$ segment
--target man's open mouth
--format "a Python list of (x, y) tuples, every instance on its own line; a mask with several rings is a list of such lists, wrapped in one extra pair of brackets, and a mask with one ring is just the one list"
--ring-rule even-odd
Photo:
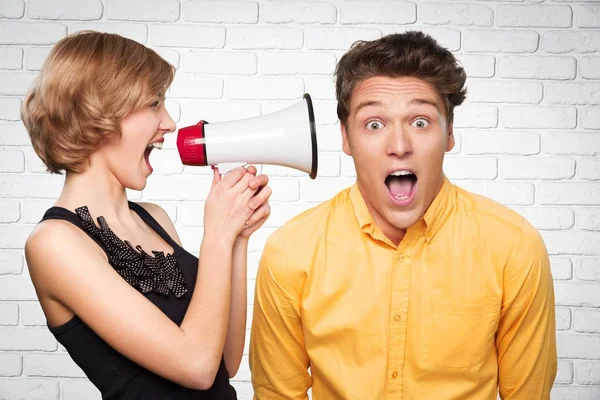
[(393, 198), (399, 201), (407, 201), (411, 196), (416, 186), (417, 180), (417, 176), (412, 171), (404, 169), (396, 170), (390, 173), (386, 178), (385, 183), (389, 190)]

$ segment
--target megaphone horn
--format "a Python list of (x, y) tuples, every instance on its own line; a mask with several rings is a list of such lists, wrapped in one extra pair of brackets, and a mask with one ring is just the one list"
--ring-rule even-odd
[(293, 168), (308, 173), (311, 179), (316, 179), (318, 166), (318, 152), (314, 112), (310, 95), (306, 93), (302, 101), (277, 112), (258, 117), (209, 124), (202, 119), (198, 124), (182, 128), (178, 132), (177, 145), (182, 164), (193, 166), (217, 166), (222, 174), (238, 166), (249, 164), (269, 164)]

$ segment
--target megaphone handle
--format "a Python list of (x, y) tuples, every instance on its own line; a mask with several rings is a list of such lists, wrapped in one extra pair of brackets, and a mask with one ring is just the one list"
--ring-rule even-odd
[(247, 165), (247, 163), (239, 162), (235, 162), (237, 163), (220, 163), (215, 166), (218, 168), (220, 174), (223, 175), (227, 174), (227, 173), (236, 168)]

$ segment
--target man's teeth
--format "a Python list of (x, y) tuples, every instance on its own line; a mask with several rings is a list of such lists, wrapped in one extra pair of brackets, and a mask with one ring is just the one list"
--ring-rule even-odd
[(412, 175), (413, 173), (409, 171), (405, 170), (399, 170), (391, 173), (390, 175), (395, 176), (401, 176)]
[(394, 198), (400, 201), (408, 200), (407, 199), (411, 196), (397, 195), (395, 196), (394, 197)]
[(163, 142), (156, 142), (148, 145), (147, 148), (151, 148), (162, 149)]

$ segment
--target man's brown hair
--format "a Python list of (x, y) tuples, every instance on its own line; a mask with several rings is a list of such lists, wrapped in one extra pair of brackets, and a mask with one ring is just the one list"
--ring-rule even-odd
[(122, 118), (132, 110), (151, 104), (164, 94), (174, 77), (175, 69), (152, 50), (132, 40), (114, 34), (84, 31), (63, 38), (52, 48), (32, 89), (26, 97), (21, 110), (21, 117), (29, 133), (34, 150), (52, 174), (63, 171), (80, 171), (90, 155), (104, 141), (121, 134), (120, 125)]
[(350, 111), (350, 100), (353, 91), (360, 82), (366, 79), (377, 76), (395, 77), (406, 76), (420, 78), (434, 87), (442, 99), (448, 124), (453, 122), (453, 109), (464, 101), (466, 94), (466, 74), (451, 52), (441, 46), (430, 36), (418, 31), (409, 31), (401, 34), (391, 34), (372, 41), (358, 41), (354, 43), (349, 51), (343, 55), (338, 64), (335, 71), (336, 81), (337, 115), (342, 124), (346, 127)]

